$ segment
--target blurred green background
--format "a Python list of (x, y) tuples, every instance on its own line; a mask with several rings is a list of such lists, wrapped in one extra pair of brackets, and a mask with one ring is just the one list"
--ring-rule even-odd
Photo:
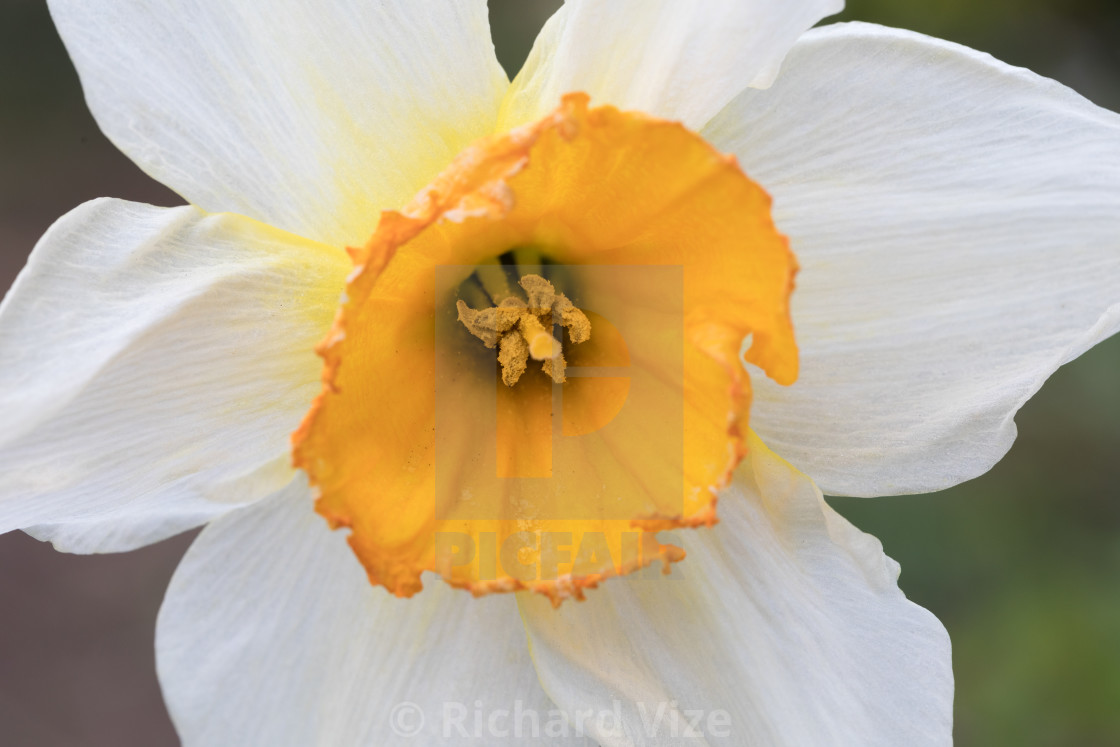
[[(942, 494), (870, 500), (832, 499), (834, 505), (860, 527), (876, 535), (903, 568), (901, 586), (912, 599), (936, 613), (952, 634), (957, 681), (956, 734), (959, 745), (1118, 745), (1120, 737), (1120, 338), (1114, 338), (1059, 372), (1019, 415), (1020, 437), (1011, 454), (986, 476)], [(6, 745), (156, 745), (176, 742), (158, 693), (152, 650), (155, 614), (166, 582), (190, 536), (122, 556), (63, 556), (17, 532), (0, 538), (0, 742)], [(147, 178), (102, 137), (84, 107), (77, 79), (41, 0), (0, 0), (0, 289), (8, 286), (35, 241), (57, 216), (84, 200), (109, 195), (168, 205), (181, 200)], [(854, 0), (842, 17), (905, 27), (967, 44), (1064, 82), (1102, 106), (1120, 111), (1120, 2), (1105, 0)], [(558, 3), (551, 0), (491, 0), (493, 28), (500, 59), (512, 74), (529, 51), (534, 34)]]

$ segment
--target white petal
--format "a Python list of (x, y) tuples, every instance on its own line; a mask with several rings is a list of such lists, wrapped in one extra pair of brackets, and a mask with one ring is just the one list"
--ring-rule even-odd
[(735, 152), (747, 173), (772, 192), (777, 226), (789, 235), (803, 267), (793, 301), (793, 317), (802, 354), (802, 377), (789, 389), (758, 381), (751, 423), (773, 448), (814, 478), (826, 493), (862, 496), (939, 490), (983, 473), (1005, 454), (1015, 437), (1014, 414), (1054, 370), (1120, 328), (1120, 117), (1091, 104), (1067, 88), (963, 47), (898, 30), (853, 23), (814, 30), (793, 48), (773, 89), (740, 95), (703, 133), (719, 148)]
[(711, 530), (682, 530), (674, 534), (689, 554), (670, 576), (609, 581), (580, 604), (566, 604), (557, 612), (528, 595), (520, 600), (542, 684), (555, 702), (571, 712), (603, 711), (620, 700), (625, 734), (596, 733), (604, 746), (678, 744), (689, 716), (700, 715), (696, 728), (711, 745), (942, 745), (951, 743), (952, 683), (950, 644), (944, 628), (930, 613), (908, 601), (897, 587), (898, 565), (883, 554), (881, 544), (831, 511), (810, 479), (779, 459), (752, 434), (750, 462), (719, 501), (721, 523)]
[(208, 2), (193, 0), (50, 0), (51, 12), (80, 74), (89, 106), (106, 135), (147, 172), (206, 210), (238, 212), (313, 239), (339, 245), (362, 245), (373, 231), (380, 209), (401, 207), (471, 141), (491, 131), (507, 81), (494, 55), (484, 0), (380, 0), (376, 2), (281, 0), (231, 0)]
[[(431, 577), (425, 589), (413, 599), (398, 599), (370, 585), (343, 532), (329, 530), (324, 519), (315, 514), (305, 481), (277, 497), (223, 517), (207, 527), (191, 547), (172, 580), (157, 625), (157, 660), (163, 692), (184, 745), (224, 746), (452, 744), (537, 744), (537, 740), (513, 738), (512, 710), (536, 711), (542, 732), (550, 705), (535, 676), (515, 601), (507, 595), (476, 599)], [(531, 737), (532, 721), (524, 716), (523, 734)], [(402, 733), (421, 724), (423, 728), (411, 739)], [(475, 710), (483, 715), (476, 729)]]
[(295, 473), (288, 465), (288, 439), (319, 388), (320, 361), (312, 349), (329, 327), (350, 263), (342, 251), (297, 238), (236, 215), (208, 215), (193, 207), (167, 209), (109, 199), (84, 204), (59, 220), (42, 238), (0, 308), (0, 530), (41, 525), (32, 532), (71, 552), (128, 550), (199, 524), (237, 504), (263, 497), (288, 483)]
[(701, 127), (740, 91), (749, 86), (764, 87), (771, 83), (785, 54), (798, 37), (818, 20), (843, 9), (843, 0), (699, 0), (693, 3), (670, 0), (569, 0), (546, 24), (502, 105), (502, 129), (534, 120), (557, 106), (563, 94), (581, 90), (591, 95), (593, 104), (609, 104), (683, 122), (694, 129)]

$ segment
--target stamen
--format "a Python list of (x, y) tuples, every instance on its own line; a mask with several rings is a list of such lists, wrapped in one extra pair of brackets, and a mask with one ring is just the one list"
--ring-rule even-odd
[(514, 295), (514, 291), (510, 288), (508, 276), (498, 259), (494, 258), (475, 267), (475, 274), (494, 303), (499, 304), (505, 299)]
[(529, 357), (542, 362), (542, 370), (557, 383), (564, 383), (566, 366), (561, 343), (548, 331), (555, 322), (566, 328), (571, 341), (576, 344), (589, 340), (591, 328), (589, 319), (563, 293), (558, 293), (549, 281), (538, 275), (524, 275), (518, 283), (527, 295), (527, 301), (511, 294), (503, 298), (496, 298), (502, 291), (496, 276), (503, 274), (499, 265), (494, 263), (480, 266), (478, 276), (491, 295), (499, 305), (484, 309), (472, 309), (462, 300), (457, 300), (458, 320), (488, 348), (498, 347), (503, 382), (508, 386), (515, 385), (526, 369)]

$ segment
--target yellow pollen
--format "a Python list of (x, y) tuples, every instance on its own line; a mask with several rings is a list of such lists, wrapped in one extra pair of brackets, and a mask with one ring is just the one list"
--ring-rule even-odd
[[(512, 294), (502, 298), (497, 306), (478, 310), (470, 308), (462, 299), (457, 302), (458, 320), (488, 348), (498, 348), (503, 382), (512, 387), (526, 370), (529, 357), (542, 363), (542, 370), (557, 383), (564, 383), (566, 366), (561, 343), (548, 331), (556, 322), (567, 329), (569, 338), (575, 345), (590, 339), (591, 324), (586, 315), (562, 293), (558, 293), (550, 282), (539, 275), (530, 274), (522, 277), (519, 284), (527, 296), (526, 301)], [(489, 288), (494, 286), (492, 279), (481, 275)], [(485, 270), (497, 269), (487, 265)]]

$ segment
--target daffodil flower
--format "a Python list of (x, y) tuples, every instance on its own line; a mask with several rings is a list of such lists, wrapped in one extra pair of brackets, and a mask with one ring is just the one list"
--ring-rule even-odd
[(52, 0), (50, 7), (102, 130), (128, 155), (192, 204), (168, 209), (104, 198), (78, 207), (48, 230), (0, 308), (0, 386), (6, 425), (0, 438), (0, 532), (20, 528), (69, 552), (123, 552), (205, 524), (170, 583), (157, 628), (158, 671), (172, 718), (186, 745), (463, 743), (919, 745), (951, 742), (952, 680), (949, 638), (934, 616), (906, 600), (880, 544), (829, 509), (821, 493), (867, 496), (936, 491), (984, 473), (1011, 447), (1015, 412), (1056, 368), (1120, 329), (1120, 119), (1059, 85), (954, 44), (864, 23), (807, 28), (841, 8), (836, 0), (569, 1), (547, 24), (512, 84), (495, 61), (483, 0), (377, 2)]

